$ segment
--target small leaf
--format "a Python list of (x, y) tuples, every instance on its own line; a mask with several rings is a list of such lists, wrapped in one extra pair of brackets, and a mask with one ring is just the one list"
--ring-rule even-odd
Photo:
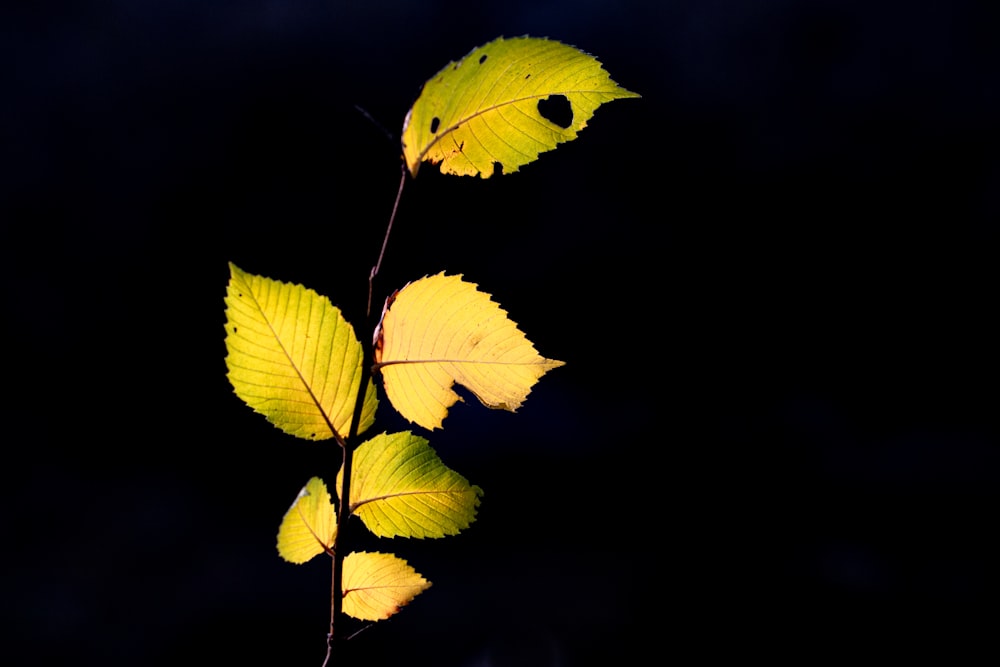
[[(381, 434), (360, 445), (354, 453), (350, 495), (352, 513), (357, 515), (371, 532), (381, 537), (437, 538), (458, 533), (474, 522), (482, 491), (480, 487), (470, 485), (465, 478), (444, 465), (425, 439), (406, 431), (389, 435)], [(342, 487), (342, 469), (337, 479), (337, 489)]]
[(277, 540), (279, 555), (287, 561), (298, 564), (304, 563), (320, 553), (331, 553), (337, 532), (336, 510), (331, 501), (331, 497), (323, 480), (314, 476), (302, 489), (280, 524)]
[(552, 40), (524, 36), (510, 39), (499, 38), (472, 51), (460, 61), (451, 63), (426, 83), (404, 122), (402, 141), (404, 157), (411, 175), (415, 177), (422, 162), (440, 163), (442, 173), (491, 177), (496, 165), (502, 165), (503, 173), (512, 173), (538, 158), (540, 153), (556, 148), (559, 143), (575, 139), (601, 104), (618, 98), (636, 98), (640, 96), (617, 85), (594, 57), (573, 47)]
[(417, 595), (430, 587), (431, 583), (418, 574), (407, 562), (391, 554), (362, 552), (352, 552), (345, 557), (343, 567), (343, 612), (357, 619), (375, 621), (388, 619)]
[(460, 276), (450, 276), (440, 273), (408, 284), (399, 291), (383, 315), (375, 351), (376, 363), (380, 364), (386, 394), (395, 409), (407, 420), (428, 429), (440, 428), (448, 410), (461, 397), (451, 389), (455, 382), (467, 388), (487, 407), (514, 411), (521, 406), (535, 383), (548, 371), (565, 363), (540, 356), (532, 344), (488, 294), (478, 291), (475, 284), (463, 281)]
[[(327, 439), (335, 435), (347, 437), (353, 417), (355, 399), (360, 387), (363, 350), (353, 329), (327, 298), (299, 285), (293, 285), (246, 273), (230, 263), (231, 276), (226, 295), (226, 337), (228, 377), (237, 395), (252, 408), (286, 433), (309, 440)], [(377, 398), (374, 383), (368, 383), (359, 434), (370, 427), (374, 420)]]

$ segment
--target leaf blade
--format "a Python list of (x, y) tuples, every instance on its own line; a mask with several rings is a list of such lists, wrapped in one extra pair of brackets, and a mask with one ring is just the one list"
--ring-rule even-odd
[[(553, 40), (523, 36), (509, 39), (501, 37), (473, 50), (460, 61), (450, 63), (426, 83), (404, 122), (402, 141), (404, 157), (411, 175), (415, 177), (422, 162), (440, 163), (442, 173), (488, 177), (494, 173), (496, 164), (502, 165), (504, 173), (512, 173), (561, 143), (575, 139), (601, 104), (617, 99), (640, 97), (615, 83), (596, 58), (580, 50)], [(552, 121), (541, 112), (538, 102), (555, 96), (565, 98), (571, 108), (571, 120), (564, 125)]]
[(279, 528), (277, 539), (277, 548), (280, 556), (286, 561), (297, 564), (305, 563), (315, 556), (332, 550), (337, 532), (336, 511), (326, 486), (321, 478), (313, 477), (304, 486), (283, 518)]
[(376, 621), (388, 619), (420, 593), (432, 585), (404, 560), (390, 554), (374, 552), (352, 552), (345, 557), (343, 567), (343, 613), (358, 619)]
[(470, 390), (486, 407), (514, 412), (522, 405), (536, 382), (550, 370), (562, 366), (564, 362), (543, 357), (503, 310), (473, 283), (463, 281), (461, 275), (448, 276), (442, 272), (410, 283), (402, 288), (384, 314), (381, 326), (381, 344), (376, 346), (376, 363), (380, 364), (384, 390), (394, 408), (407, 420), (430, 430), (441, 427), (450, 407), (461, 399), (452, 387), (456, 382)]
[[(359, 446), (354, 453), (350, 495), (352, 510), (372, 533), (380, 537), (435, 538), (458, 534), (474, 522), (483, 491), (480, 487), (472, 485), (461, 475), (445, 466), (425, 438), (406, 432), (377, 435)], [(342, 469), (337, 478), (337, 488), (342, 484)]]
[[(347, 435), (353, 418), (354, 403), (361, 381), (362, 348), (351, 326), (325, 296), (303, 287), (247, 273), (230, 263), (231, 276), (225, 297), (226, 317), (227, 376), (237, 395), (254, 410), (284, 432), (309, 440), (320, 440)], [(374, 423), (377, 398), (374, 382), (368, 382), (359, 434)]]

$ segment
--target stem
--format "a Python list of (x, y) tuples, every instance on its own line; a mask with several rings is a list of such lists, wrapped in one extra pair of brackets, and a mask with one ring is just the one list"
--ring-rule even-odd
[(371, 311), (374, 279), (377, 275), (380, 269), (386, 250), (389, 238), (398, 209), (406, 179), (408, 172), (405, 163), (401, 169), (401, 178), (396, 197), (387, 227), (382, 246), (376, 263), (371, 270), (369, 278), (367, 307), (366, 311), (366, 315), (369, 320), (371, 319)]
[[(330, 628), (327, 640), (327, 653), (321, 667), (326, 667), (335, 652), (335, 648), (340, 639), (335, 631), (335, 622), (343, 614), (343, 562), (345, 549), (342, 544), (342, 539), (346, 533), (351, 512), (350, 495), (353, 456), (363, 411), (366, 389), (373, 376), (373, 364), (363, 362), (361, 368), (361, 380), (355, 401), (353, 418), (348, 436), (341, 444), (342, 452), (342, 486), (340, 490), (337, 520), (337, 533), (335, 539), (332, 558), (331, 605)], [(366, 329), (372, 332), (377, 324), (373, 319), (371, 306), (375, 279), (381, 267), (408, 173), (404, 164), (400, 183), (377, 261), (371, 270), (368, 281), (368, 298), (366, 312)], [(362, 336), (362, 360), (373, 360), (373, 342), (370, 336)]]
[(323, 663), (325, 667), (330, 659), (339, 638), (335, 631), (335, 621), (342, 615), (343, 599), (343, 549), (339, 548), (347, 527), (350, 514), (350, 501), (349, 494), (354, 446), (353, 445), (357, 432), (364, 392), (371, 375), (368, 364), (362, 364), (361, 383), (355, 405), (355, 413), (347, 442), (352, 445), (342, 447), (342, 486), (338, 511), (337, 532), (335, 540), (332, 560), (330, 629), (327, 640), (327, 654)]

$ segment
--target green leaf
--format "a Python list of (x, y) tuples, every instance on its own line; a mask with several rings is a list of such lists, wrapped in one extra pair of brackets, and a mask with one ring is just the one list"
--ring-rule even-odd
[[(357, 515), (371, 532), (381, 537), (437, 538), (456, 534), (473, 523), (482, 493), (481, 487), (470, 485), (465, 478), (444, 465), (425, 439), (408, 432), (381, 434), (360, 445), (354, 453), (350, 496), (352, 513)], [(337, 489), (342, 487), (342, 469), (337, 478)]]
[(352, 552), (345, 557), (343, 567), (343, 610), (345, 614), (363, 620), (379, 621), (389, 618), (416, 596), (432, 585), (403, 560), (391, 554), (362, 552)]
[(314, 476), (302, 489), (285, 515), (279, 527), (277, 546), (280, 556), (287, 561), (298, 564), (303, 564), (322, 552), (331, 553), (334, 545), (337, 532), (336, 510), (331, 501), (331, 497), (323, 480)]
[(499, 163), (505, 173), (512, 173), (560, 143), (575, 139), (602, 103), (621, 98), (636, 98), (640, 96), (617, 85), (594, 57), (573, 47), (552, 40), (524, 36), (510, 39), (499, 38), (472, 51), (460, 61), (451, 63), (426, 83), (404, 122), (402, 141), (404, 157), (411, 175), (415, 177), (422, 162), (440, 163), (442, 173), (490, 177)]
[(523, 404), (534, 385), (549, 370), (562, 366), (564, 362), (542, 357), (503, 309), (473, 283), (464, 281), (461, 277), (440, 273), (410, 283), (400, 289), (387, 306), (376, 334), (375, 361), (379, 364), (386, 394), (395, 409), (407, 420), (430, 430), (440, 428), (448, 410), (461, 397), (451, 388), (455, 382), (467, 388), (487, 407), (515, 411)]
[[(237, 395), (252, 408), (286, 433), (309, 440), (348, 436), (361, 379), (362, 347), (351, 327), (327, 298), (299, 285), (293, 285), (246, 273), (230, 263), (231, 276), (226, 295), (226, 337), (228, 377)], [(370, 427), (374, 420), (377, 398), (374, 383), (370, 382), (367, 387), (359, 434)]]

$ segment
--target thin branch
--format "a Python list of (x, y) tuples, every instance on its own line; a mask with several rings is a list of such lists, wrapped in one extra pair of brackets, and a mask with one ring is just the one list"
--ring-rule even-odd
[(397, 147), (398, 149), (399, 140), (388, 130), (366, 110), (358, 104), (354, 104), (354, 109), (360, 113), (377, 128), (381, 131), (389, 143)]
[[(330, 629), (327, 640), (327, 652), (322, 667), (326, 667), (334, 653), (339, 639), (335, 631), (335, 622), (343, 614), (343, 564), (345, 550), (341, 541), (347, 532), (350, 515), (350, 496), (353, 456), (363, 414), (367, 387), (373, 376), (373, 350), (374, 343), (368, 336), (362, 336), (362, 354), (361, 377), (349, 434), (345, 441), (340, 441), (342, 448), (341, 487), (338, 491), (339, 501), (337, 520), (337, 532), (334, 543), (331, 589), (331, 606)], [(403, 164), (401, 180), (378, 258), (369, 275), (366, 317), (368, 330), (374, 330), (376, 324), (373, 320), (371, 308), (374, 280), (380, 269), (408, 173)]]
[[(340, 639), (335, 631), (335, 621), (343, 615), (343, 562), (346, 549), (341, 542), (347, 532), (350, 515), (350, 494), (353, 458), (365, 401), (366, 390), (372, 376), (371, 365), (363, 361), (361, 365), (361, 379), (350, 430), (347, 440), (350, 444), (342, 449), (341, 486), (339, 490), (339, 503), (337, 519), (337, 532), (334, 545), (331, 591), (331, 619), (327, 645), (327, 657), (323, 664), (325, 666)], [(372, 354), (371, 343), (362, 337), (363, 360), (369, 359)]]
[[(338, 511), (338, 529), (334, 540), (332, 556), (331, 597), (331, 609), (329, 630), (327, 638), (327, 652), (321, 667), (327, 667), (333, 653), (335, 637), (335, 622), (342, 609), (342, 596), (337, 594), (342, 586), (342, 557), (338, 558), (337, 547), (340, 541), (341, 531), (341, 517), (344, 512), (344, 494), (337, 494), (341, 496)], [(345, 442), (341, 441), (342, 461), (342, 466), (346, 471), (349, 458), (347, 455), (348, 449)], [(353, 438), (357, 428), (352, 425), (351, 432)], [(363, 402), (356, 399), (356, 405)]]
[(387, 227), (382, 246), (376, 263), (371, 270), (369, 278), (368, 297), (366, 312), (366, 316), (371, 319), (374, 277), (376, 277), (380, 269), (386, 250), (389, 238), (398, 209), (408, 172), (405, 163), (401, 167), (401, 178), (396, 197)]

